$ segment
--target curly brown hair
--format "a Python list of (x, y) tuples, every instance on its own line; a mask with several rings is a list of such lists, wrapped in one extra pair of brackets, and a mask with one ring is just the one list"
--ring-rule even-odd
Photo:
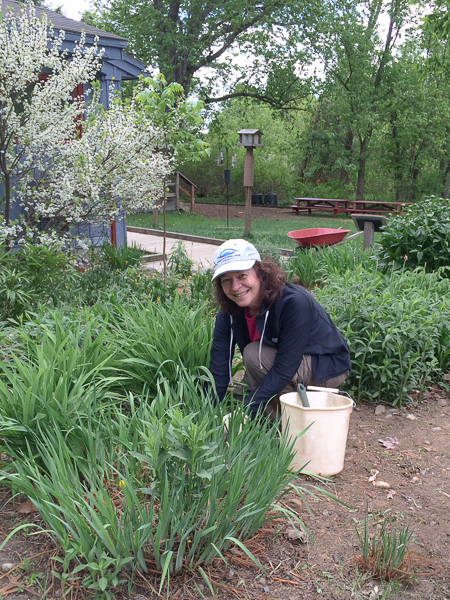
[[(287, 280), (285, 271), (270, 259), (264, 259), (262, 262), (256, 261), (253, 267), (261, 282), (262, 301), (270, 305), (274, 303), (276, 299), (280, 297), (282, 293)], [(220, 307), (223, 311), (233, 315), (237, 313), (239, 309), (238, 305), (227, 297), (223, 290), (220, 277), (217, 277), (213, 282), (217, 301)]]

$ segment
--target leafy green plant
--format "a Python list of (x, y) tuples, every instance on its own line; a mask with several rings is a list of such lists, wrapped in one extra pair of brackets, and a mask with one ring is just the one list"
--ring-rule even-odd
[(411, 270), (421, 267), (430, 272), (444, 266), (450, 266), (449, 256), (450, 252), (450, 218), (447, 200), (432, 196), (418, 201), (408, 209), (408, 213), (391, 217), (384, 228), (380, 240), (380, 260), (387, 266), (394, 264), (397, 269), (403, 267)]
[(123, 271), (128, 268), (137, 267), (140, 263), (142, 255), (142, 250), (135, 245), (130, 246), (124, 245), (119, 248), (108, 242), (104, 242), (100, 248), (100, 255), (104, 262), (112, 269), (119, 269)]
[(225, 405), (214, 406), (193, 377), (185, 373), (174, 386), (161, 379), (156, 398), (152, 404), (129, 397), (127, 409), (107, 405), (89, 425), (84, 415), (74, 415), (71, 421), (71, 434), (81, 443), (74, 445), (60, 428), (49, 429), (35, 437), (34, 452), (17, 457), (14, 470), (2, 470), (0, 480), (31, 499), (49, 528), (50, 534), (64, 551), (63, 568), (70, 571), (71, 560), (79, 563), (69, 575), (84, 577), (83, 584), (104, 599), (114, 597), (113, 590), (120, 582), (120, 571), (139, 569), (146, 573), (150, 559), (161, 573), (161, 589), (171, 574), (185, 568), (197, 568), (221, 556), (233, 543), (241, 546), (252, 556), (242, 543), (266, 523), (279, 514), (273, 504), (287, 493), (287, 486), (296, 474), (288, 471), (293, 455), (292, 443), (267, 423), (246, 420), (243, 411), (237, 411), (229, 426), (227, 441), (223, 435), (223, 415), (230, 409)]
[(84, 588), (94, 591), (94, 598), (101, 600), (114, 600), (116, 594), (112, 591), (127, 580), (124, 578), (120, 578), (120, 574), (124, 567), (133, 561), (133, 557), (129, 556), (124, 558), (120, 557), (115, 558), (108, 556), (106, 552), (102, 552), (100, 556), (97, 556), (96, 548), (92, 548), (87, 565), (83, 564), (79, 565), (73, 569), (72, 575), (76, 575), (77, 573), (85, 570), (89, 570), (89, 575), (85, 576), (82, 582)]
[(413, 534), (408, 525), (401, 523), (397, 519), (391, 520), (389, 516), (377, 521), (374, 526), (374, 533), (370, 536), (368, 502), (366, 508), (366, 515), (364, 523), (364, 529), (362, 533), (355, 527), (362, 553), (357, 559), (359, 565), (380, 579), (388, 581), (395, 579), (401, 579), (405, 577), (405, 565), (408, 555), (408, 545), (412, 538)]
[(256, 243), (255, 242), (255, 246), (259, 252), (262, 260), (266, 259), (266, 258), (270, 259), (277, 264), (281, 266), (281, 254), (280, 250), (276, 245), (260, 241)]
[(126, 307), (116, 306), (111, 316), (111, 333), (108, 346), (116, 352), (117, 359), (121, 366), (123, 375), (126, 379), (122, 384), (129, 391), (140, 394), (145, 389), (151, 398), (155, 396), (158, 377), (163, 377), (172, 383), (176, 382), (184, 369), (200, 377), (202, 368), (209, 364), (209, 356), (212, 339), (212, 322), (207, 313), (207, 304), (202, 303), (195, 308), (186, 310), (182, 296), (175, 294), (170, 306), (165, 306), (158, 302), (136, 302), (134, 306)]
[(16, 319), (26, 311), (31, 311), (41, 304), (54, 304), (67, 297), (69, 286), (80, 276), (71, 263), (71, 256), (57, 249), (27, 244), (17, 251), (8, 251), (4, 249), (0, 251), (0, 320)]
[[(40, 331), (33, 331), (31, 335), (22, 330), (22, 337), (9, 361), (0, 361), (0, 427), (3, 431), (1, 446), (11, 454), (16, 455), (20, 452), (26, 452), (35, 442), (35, 435), (55, 427), (65, 432), (71, 430), (71, 422), (76, 414), (84, 414), (107, 397), (110, 402), (116, 396), (111, 388), (116, 385), (119, 377), (113, 353), (105, 344), (106, 328), (97, 321), (77, 319), (71, 323), (60, 314), (54, 313), (51, 325), (44, 325)], [(15, 354), (21, 348), (20, 356)]]
[(184, 244), (180, 239), (174, 248), (171, 253), (168, 263), (169, 269), (172, 273), (176, 274), (185, 279), (192, 275), (192, 270), (194, 263), (187, 255), (186, 249)]
[(38, 300), (38, 295), (33, 291), (30, 278), (26, 272), (10, 265), (5, 265), (3, 260), (3, 263), (0, 272), (0, 318), (3, 320), (14, 318), (23, 313), (27, 308), (31, 308)]
[(72, 304), (76, 301), (82, 305), (104, 307), (109, 304), (116, 305), (133, 305), (136, 300), (146, 301), (150, 299), (156, 303), (171, 303), (179, 284), (179, 277), (168, 276), (165, 287), (162, 273), (151, 273), (143, 267), (129, 267), (124, 270), (104, 268), (104, 263), (94, 256), (90, 267), (70, 289)]
[(188, 279), (188, 293), (191, 299), (197, 302), (203, 302), (208, 301), (213, 302), (212, 283), (211, 285), (212, 277), (212, 273), (211, 269), (203, 269), (199, 266), (197, 270), (193, 270), (192, 275)]
[(359, 265), (363, 265), (365, 269), (372, 270), (376, 265), (376, 261), (373, 250), (369, 250), (363, 251), (360, 241), (356, 240), (338, 245), (322, 248), (318, 250), (314, 248), (308, 249), (304, 249), (298, 248), (288, 260), (287, 267), (288, 279), (300, 282), (303, 286), (309, 288), (315, 285), (323, 285), (331, 278), (356, 269)]
[(346, 383), (356, 398), (401, 405), (408, 401), (410, 391), (426, 385), (432, 380), (442, 378), (450, 365), (448, 349), (450, 309), (450, 283), (440, 271), (436, 273), (426, 273), (422, 270), (413, 273), (394, 271), (386, 275), (378, 271), (366, 271), (360, 265), (356, 270), (347, 272), (340, 277), (331, 278), (323, 289), (317, 290), (317, 297), (344, 336), (349, 346), (352, 363), (352, 370)]

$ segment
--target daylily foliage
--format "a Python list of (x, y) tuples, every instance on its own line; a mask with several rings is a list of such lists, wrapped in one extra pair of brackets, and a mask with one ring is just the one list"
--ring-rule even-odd
[[(99, 70), (103, 51), (95, 45), (86, 46), (83, 34), (70, 55), (62, 51), (64, 32), (56, 36), (45, 14), (39, 20), (32, 5), (26, 4), (17, 15), (9, 10), (0, 23), (0, 184), (4, 189), (0, 204), (4, 216), (0, 224), (0, 241), (32, 239), (45, 244), (61, 239), (61, 230), (69, 235), (72, 227), (80, 223), (109, 224), (119, 211), (150, 208), (156, 204), (161, 194), (163, 178), (170, 172), (171, 161), (162, 150), (165, 135), (163, 129), (153, 126), (154, 120), (136, 107), (135, 97), (125, 105), (112, 92), (109, 111), (98, 104), (99, 85), (94, 82)], [(74, 97), (73, 92), (79, 85), (93, 83), (93, 98)], [(21, 206), (21, 217), (13, 223), (10, 219), (12, 206), (16, 203)]]

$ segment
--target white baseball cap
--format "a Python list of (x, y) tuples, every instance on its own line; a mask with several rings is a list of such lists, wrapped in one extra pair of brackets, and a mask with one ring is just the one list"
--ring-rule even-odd
[(253, 267), (256, 261), (261, 261), (260, 255), (256, 248), (250, 243), (242, 239), (230, 239), (222, 244), (216, 251), (213, 256), (214, 270), (213, 281), (219, 276), (226, 272), (235, 271), (242, 271), (247, 270)]

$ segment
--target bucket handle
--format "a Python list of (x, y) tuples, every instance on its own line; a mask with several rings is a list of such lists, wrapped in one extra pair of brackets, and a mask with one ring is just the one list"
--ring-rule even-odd
[(338, 388), (334, 388), (315, 386), (310, 385), (306, 387), (307, 391), (310, 391), (328, 392), (331, 393), (340, 393)]
[(352, 401), (352, 408), (356, 407), (356, 403), (350, 395), (345, 391), (340, 391), (339, 389), (335, 388), (330, 388), (314, 386), (308, 386), (306, 391), (319, 391), (332, 393), (336, 393), (340, 395), (344, 396), (348, 398)]
[(350, 395), (345, 391), (340, 391), (339, 394), (344, 396), (351, 400), (352, 402), (352, 406), (353, 408), (356, 407), (356, 403)]

